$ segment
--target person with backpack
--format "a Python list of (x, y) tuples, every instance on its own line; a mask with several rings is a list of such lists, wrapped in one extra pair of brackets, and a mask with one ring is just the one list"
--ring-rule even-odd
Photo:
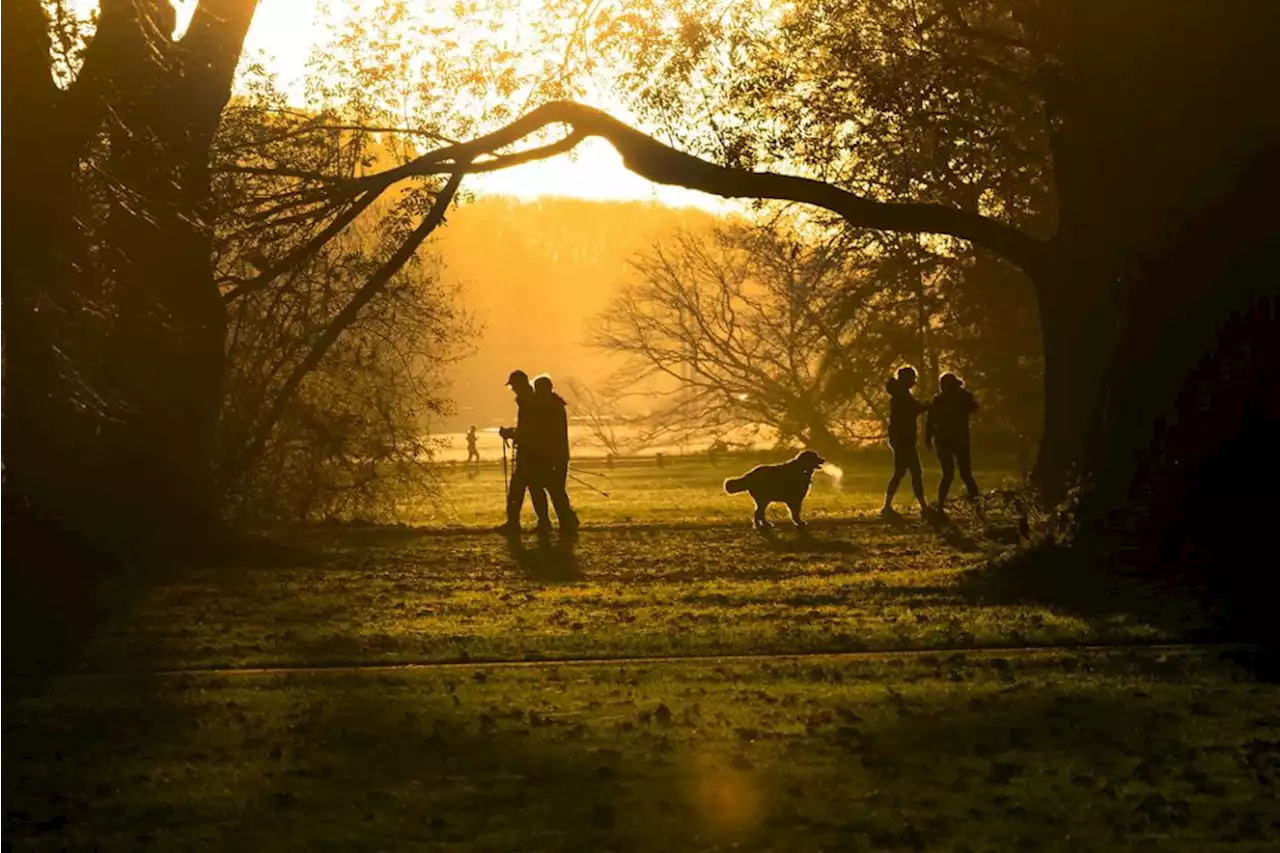
[(540, 479), (552, 504), (562, 532), (571, 532), (579, 528), (579, 520), (572, 506), (566, 489), (570, 456), (570, 447), (566, 401), (553, 391), (553, 383), (550, 375), (542, 374), (533, 381), (534, 423), (538, 436), (541, 471)]
[(925, 428), (925, 444), (927, 448), (935, 448), (942, 470), (936, 507), (939, 514), (944, 513), (944, 506), (957, 466), (971, 502), (975, 501), (980, 492), (972, 473), (969, 423), (970, 415), (979, 408), (972, 393), (963, 387), (963, 381), (953, 373), (948, 372), (941, 376), (939, 383), (940, 390), (929, 406)]

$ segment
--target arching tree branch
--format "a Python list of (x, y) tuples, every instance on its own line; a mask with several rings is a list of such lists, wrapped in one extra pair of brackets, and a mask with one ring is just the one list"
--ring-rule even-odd
[[(1047, 244), (999, 221), (960, 209), (938, 204), (877, 202), (825, 182), (769, 172), (754, 172), (721, 166), (670, 147), (595, 108), (571, 102), (555, 102), (541, 106), (499, 130), (464, 143), (435, 150), (397, 168), (361, 178), (348, 185), (348, 191), (384, 186), (410, 176), (452, 171), (459, 159), (470, 161), (482, 155), (498, 151), (553, 124), (566, 124), (573, 130), (565, 142), (598, 135), (617, 149), (629, 171), (656, 183), (680, 186), (727, 198), (756, 198), (797, 202), (820, 207), (840, 215), (852, 226), (906, 233), (942, 233), (973, 242), (995, 252), (1034, 276), (1047, 260)], [(549, 147), (534, 150), (542, 157), (556, 152)], [(512, 154), (523, 162), (537, 157)]]

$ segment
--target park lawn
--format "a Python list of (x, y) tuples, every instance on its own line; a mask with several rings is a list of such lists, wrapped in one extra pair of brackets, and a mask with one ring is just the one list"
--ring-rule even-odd
[(5, 847), (17, 850), (451, 850), (455, 851), (922, 850), (1266, 850), (1280, 834), (1276, 779), (1280, 763), (1280, 696), (1211, 652), (1148, 650), (945, 653), (833, 659), (443, 667), (356, 672), (63, 677), (38, 697), (5, 702)]
[[(815, 488), (809, 533), (800, 536), (784, 521), (767, 537), (749, 529), (749, 500), (715, 492), (725, 468), (687, 462), (660, 469), (653, 465), (618, 468), (608, 513), (581, 501), (586, 526), (574, 542), (555, 536), (546, 544), (530, 534), (515, 548), (500, 536), (474, 528), (325, 526), (281, 535), (291, 548), (267, 562), (188, 571), (160, 583), (101, 630), (79, 666), (90, 671), (421, 661), (513, 660), (1010, 646), (1179, 639), (1180, 633), (1119, 612), (1085, 616), (973, 582), (980, 566), (1016, 546), (1016, 526), (1007, 509), (994, 505), (982, 523), (958, 502), (953, 525), (922, 524), (916, 512), (893, 524), (878, 518), (879, 488), (869, 485), (874, 472), (846, 471), (843, 491)], [(500, 470), (471, 478), (457, 471), (450, 474), (474, 516), (481, 512), (476, 483), (486, 476), (501, 492)]]
[[(612, 470), (597, 458), (573, 462), (569, 491), (584, 520), (593, 525), (645, 523), (750, 523), (752, 504), (747, 494), (728, 495), (723, 492), (723, 480), (743, 473), (763, 460), (776, 461), (787, 458), (786, 453), (728, 455), (712, 466), (704, 457), (672, 457), (661, 468), (653, 458), (624, 459)], [(441, 493), (405, 504), (402, 520), (412, 525), (479, 527), (494, 526), (504, 521), (504, 483), (501, 463), (489, 462), (470, 470), (463, 464), (439, 465)], [(845, 466), (839, 481), (823, 470), (817, 473), (805, 505), (806, 517), (818, 519), (844, 518), (879, 510), (892, 465), (887, 452), (867, 451)], [(988, 490), (1011, 485), (1016, 477), (1009, 460), (997, 459), (994, 467), (980, 467), (974, 474), (981, 488)], [(931, 454), (924, 454), (927, 499), (934, 501), (940, 473)], [(897, 501), (899, 509), (915, 511), (909, 482), (903, 482)], [(775, 504), (771, 517), (781, 521), (788, 517), (784, 508)], [(963, 486), (957, 479), (955, 495), (963, 495)], [(533, 521), (526, 504), (526, 524)]]

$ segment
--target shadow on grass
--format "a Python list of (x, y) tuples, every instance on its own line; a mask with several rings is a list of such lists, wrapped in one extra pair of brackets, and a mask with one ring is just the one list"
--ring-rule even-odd
[[(5, 710), (25, 721), (23, 749), (5, 755), (5, 843), (17, 849), (435, 849), (480, 850), (907, 849), (1058, 849), (1069, 831), (1073, 849), (1128, 849), (1171, 836), (1262, 842), (1276, 809), (1262, 774), (1275, 754), (1270, 741), (1225, 738), (1209, 720), (1266, 738), (1277, 723), (1271, 698), (1222, 681), (1202, 683), (1194, 671), (1149, 656), (1108, 660), (1103, 670), (1080, 675), (1044, 681), (1003, 658), (930, 662), (941, 689), (914, 689), (908, 676), (871, 671), (863, 681), (819, 667), (820, 688), (786, 675), (702, 670), (661, 690), (672, 707), (654, 712), (658, 693), (639, 691), (636, 702), (607, 700), (614, 682), (603, 669), (577, 674), (552, 671), (522, 681), (476, 670), (451, 676), (294, 675), (260, 679), (191, 678), (140, 691), (141, 682), (73, 682), (45, 701)], [(677, 687), (711, 686), (736, 680), (764, 689), (698, 697), (706, 706), (679, 700)], [(810, 700), (779, 718), (778, 702), (797, 690)], [(733, 705), (733, 723), (716, 722), (717, 702)], [(582, 701), (590, 694), (605, 699), (606, 709), (592, 713)], [(781, 718), (806, 720), (803, 730)]]
[(771, 528), (759, 532), (766, 548), (775, 552), (799, 554), (834, 554), (851, 555), (860, 553), (866, 549), (855, 543), (840, 539), (828, 539), (816, 536), (806, 528), (802, 528), (789, 535), (780, 534)]
[[(1064, 836), (1078, 849), (1142, 849), (1154, 839), (1213, 837), (1233, 841), (1264, 842), (1280, 816), (1271, 802), (1264, 804), (1266, 781), (1249, 770), (1250, 746), (1224, 745), (1204, 724), (1206, 718), (1223, 719), (1240, 712), (1241, 694), (1225, 690), (1204, 691), (1196, 702), (1184, 703), (1178, 687), (1184, 674), (1168, 670), (1130, 690), (1067, 681), (1033, 687), (1017, 683), (945, 707), (889, 691), (896, 715), (878, 726), (856, 726), (838, 730), (833, 740), (876, 782), (866, 808), (857, 810), (848, 831), (865, 835), (874, 849), (946, 849), (960, 840), (980, 842), (995, 849), (1056, 849)], [(1270, 727), (1264, 698), (1249, 698), (1248, 724)], [(906, 820), (893, 806), (903, 799), (933, 806)], [(838, 790), (849, 772), (827, 767), (822, 789)]]
[(554, 540), (548, 536), (539, 536), (533, 548), (528, 547), (522, 537), (507, 537), (505, 541), (509, 555), (528, 580), (539, 583), (550, 584), (575, 583), (584, 580), (584, 574), (575, 551), (578, 543), (578, 535), (562, 533)]
[(516, 703), (480, 706), (440, 693), (425, 695), (401, 679), (354, 676), (325, 683), (258, 684), (254, 693), (223, 683), (200, 685), (199, 696), (173, 695), (138, 715), (126, 691), (111, 691), (97, 703), (73, 703), (74, 731), (63, 722), (16, 755), (6, 746), (6, 766), (16, 773), (5, 782), (5, 848), (27, 849), (234, 849), (359, 850), (414, 849), (519, 850), (689, 849), (697, 821), (677, 799), (673, 763), (656, 740), (652, 758), (642, 766), (645, 785), (632, 785), (633, 772), (618, 749), (585, 746), (583, 726)]
[(1202, 605), (1191, 591), (1155, 585), (1150, 582), (1106, 570), (1082, 559), (1065, 546), (1041, 544), (1011, 553), (964, 573), (957, 590), (962, 597), (977, 601), (999, 604), (1034, 603), (1073, 613), (1099, 625), (1120, 614), (1126, 614), (1188, 641), (1215, 640), (1216, 635)]
[(39, 691), (49, 675), (75, 668), (84, 647), (104, 624), (142, 600), (153, 587), (217, 566), (234, 566), (239, 569), (304, 564), (315, 557), (311, 551), (260, 538), (216, 539), (200, 548), (158, 549), (146, 542), (120, 546), (127, 552), (131, 547), (136, 552), (128, 556), (109, 553), (78, 532), (67, 529), (26, 506), (19, 495), (5, 497), (2, 534), (5, 545), (4, 668), (7, 695)]

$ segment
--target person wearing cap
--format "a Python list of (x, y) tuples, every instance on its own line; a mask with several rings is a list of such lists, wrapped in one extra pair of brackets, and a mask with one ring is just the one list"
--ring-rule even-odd
[(977, 499), (979, 491), (971, 469), (969, 417), (979, 407), (973, 395), (963, 387), (963, 381), (953, 373), (942, 374), (939, 383), (940, 390), (930, 405), (925, 425), (925, 444), (927, 448), (935, 448), (942, 470), (936, 508), (939, 513), (943, 512), (946, 498), (957, 466), (971, 502)]
[(904, 366), (897, 371), (896, 377), (887, 381), (886, 389), (890, 395), (890, 417), (888, 435), (890, 446), (893, 452), (894, 471), (886, 490), (885, 501), (880, 514), (885, 517), (898, 517), (892, 505), (897, 489), (904, 475), (910, 471), (913, 491), (921, 509), (922, 517), (929, 517), (929, 510), (924, 493), (921, 464), (916, 444), (917, 438), (917, 419), (929, 407), (912, 396), (911, 389), (916, 383), (916, 371), (911, 366)]
[(538, 448), (534, 394), (534, 390), (526, 373), (521, 370), (511, 371), (506, 384), (513, 390), (517, 407), (517, 423), (515, 427), (502, 427), (499, 432), (502, 438), (515, 442), (516, 450), (506, 503), (507, 521), (498, 528), (499, 532), (518, 535), (521, 531), (520, 518), (524, 501), (524, 494), (527, 489), (537, 518), (538, 531), (542, 532), (550, 528), (547, 499), (543, 483), (545, 475)]
[(554, 392), (552, 378), (544, 373), (533, 381), (534, 418), (531, 422), (537, 434), (538, 464), (543, 468), (538, 473), (553, 506), (562, 531), (572, 532), (579, 527), (579, 521), (572, 507), (566, 490), (570, 452), (566, 401)]

